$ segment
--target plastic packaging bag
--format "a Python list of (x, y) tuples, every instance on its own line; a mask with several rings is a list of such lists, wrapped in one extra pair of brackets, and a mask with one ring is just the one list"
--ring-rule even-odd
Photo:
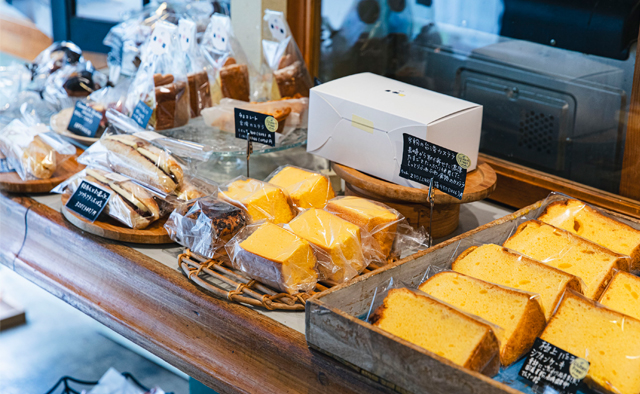
[(295, 212), (291, 204), (291, 198), (284, 189), (271, 184), (254, 179), (241, 176), (233, 179), (225, 185), (221, 186), (219, 197), (224, 200), (245, 210), (248, 214), (252, 222), (257, 222), (261, 220), (265, 220), (273, 222), (277, 224), (283, 223), (287, 223), (295, 217)]
[(80, 62), (84, 62), (84, 58), (82, 54), (82, 50), (72, 42), (66, 41), (55, 42), (39, 54), (31, 65), (27, 66), (32, 70), (32, 80), (31, 89), (38, 91), (44, 90), (49, 75), (68, 65), (74, 65)]
[(193, 252), (207, 258), (213, 258), (217, 251), (224, 247), (226, 243), (242, 229), (248, 221), (245, 214), (240, 208), (213, 197), (203, 197), (180, 204), (170, 215), (164, 227), (167, 231), (172, 240), (189, 249)]
[(204, 57), (196, 41), (196, 23), (187, 19), (180, 19), (178, 27), (178, 37), (181, 50), (184, 52), (187, 71), (187, 78), (189, 89), (190, 114), (192, 118), (200, 116), (202, 110), (212, 106), (211, 86), (210, 79), (214, 79), (212, 68)]
[(184, 58), (180, 56), (174, 56), (179, 50), (177, 35), (177, 26), (162, 21), (156, 23), (155, 29), (145, 44), (148, 54), (141, 65), (132, 83), (127, 96), (126, 105), (129, 113), (133, 113), (134, 108), (141, 102), (153, 110), (148, 126), (157, 130), (164, 130), (186, 125), (190, 117), (189, 94), (186, 69)]
[(263, 19), (262, 36), (267, 38), (262, 39), (263, 59), (267, 68), (274, 78), (274, 84), (271, 95), (272, 99), (287, 98), (293, 97), (297, 94), (305, 97), (309, 97), (309, 89), (314, 86), (304, 60), (292, 35), (283, 13), (266, 9)]
[(0, 113), (9, 109), (16, 101), (20, 92), (26, 89), (31, 79), (31, 73), (25, 65), (13, 61), (9, 66), (0, 66)]
[(265, 181), (285, 189), (290, 196), (294, 207), (300, 211), (310, 208), (315, 208), (322, 209), (330, 199), (335, 198), (335, 193), (328, 177), (319, 173), (289, 165), (279, 167), (266, 178)]
[(93, 67), (92, 62), (80, 62), (74, 65), (68, 65), (63, 67), (51, 74), (47, 80), (44, 95), (45, 99), (53, 102), (62, 101), (68, 98), (74, 99), (83, 98), (100, 89), (107, 86), (107, 76), (98, 71)]
[(270, 222), (261, 221), (247, 226), (241, 231), (227, 244), (226, 249), (234, 267), (252, 278), (279, 290), (291, 294), (306, 291), (312, 291), (317, 284), (316, 258), (309, 242), (279, 226)]
[(0, 150), (5, 156), (9, 165), (14, 168), (22, 180), (49, 179), (63, 162), (75, 155), (76, 148), (48, 129), (45, 125), (32, 123), (28, 125), (19, 119), (15, 119), (0, 131)]

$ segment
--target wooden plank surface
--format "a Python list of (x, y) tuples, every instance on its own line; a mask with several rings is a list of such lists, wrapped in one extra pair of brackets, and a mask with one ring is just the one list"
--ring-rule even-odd
[[(0, 210), (12, 212), (0, 221), (0, 248), (7, 257), (20, 251), (16, 259), (2, 259), (3, 264), (95, 319), (221, 393), (349, 393), (389, 393), (388, 389), (325, 356), (308, 348), (303, 335), (249, 308), (207, 295), (178, 272), (118, 242), (101, 239), (79, 230), (65, 220), (60, 213), (27, 197), (11, 197), (3, 193), (0, 197)], [(25, 223), (28, 230), (22, 247)]]
[(640, 201), (640, 56), (636, 55), (630, 106), (628, 116), (627, 127), (620, 187), (619, 191), (621, 195)]

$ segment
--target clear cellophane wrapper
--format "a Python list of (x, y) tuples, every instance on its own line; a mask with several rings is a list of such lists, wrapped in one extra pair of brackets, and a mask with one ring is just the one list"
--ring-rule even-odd
[[(296, 241), (298, 245), (289, 244), (285, 245), (264, 245), (281, 253), (274, 259), (279, 260), (287, 259), (294, 252), (296, 246), (304, 245), (302, 251), (298, 251), (298, 258), (308, 262), (313, 268), (309, 270), (300, 267), (295, 264), (284, 264), (245, 250), (242, 244), (263, 226), (278, 226), (269, 222), (261, 221), (248, 225), (229, 241), (225, 248), (234, 268), (241, 271), (251, 278), (284, 292), (291, 294), (311, 291), (315, 288), (318, 277), (314, 266), (316, 261), (313, 248), (307, 247), (308, 242), (298, 237)], [(274, 238), (273, 243), (278, 242)]]
[(217, 251), (223, 248), (231, 238), (244, 228), (248, 220), (244, 211), (237, 207), (215, 197), (210, 196), (200, 198), (179, 204), (169, 217), (164, 226), (172, 240), (187, 248), (192, 252), (208, 258), (213, 258)]
[[(406, 257), (417, 252), (428, 248), (428, 236), (423, 228), (414, 229), (400, 212), (380, 202), (353, 196), (339, 196), (330, 200), (324, 209), (356, 225), (373, 236), (372, 245), (383, 256), (387, 259), (398, 259)], [(377, 215), (370, 212), (365, 207), (371, 203), (383, 211)], [(346, 201), (351, 200), (356, 204), (347, 204), (347, 209), (341, 208), (339, 204), (340, 200)], [(393, 219), (382, 219), (380, 215), (393, 216)], [(364, 200), (366, 205), (359, 204), (357, 200)]]
[(272, 86), (269, 97), (274, 100), (300, 95), (304, 97), (309, 97), (309, 91), (313, 86), (313, 81), (309, 73), (303, 58), (282, 12), (274, 11), (266, 9), (264, 14), (262, 26), (262, 41), (263, 63), (262, 67), (268, 85)]
[(74, 65), (85, 60), (83, 56), (82, 51), (79, 47), (72, 42), (68, 41), (55, 42), (39, 54), (36, 58), (33, 63), (28, 66), (32, 72), (32, 81), (30, 89), (40, 91), (45, 90), (47, 79), (51, 74), (68, 65)]
[(196, 34), (197, 27), (195, 22), (189, 19), (184, 18), (179, 20), (178, 29), (178, 37), (180, 48), (184, 54), (187, 73), (187, 79), (189, 87), (189, 97), (191, 116), (193, 118), (200, 116), (203, 109), (208, 108), (212, 106), (211, 81), (215, 81), (215, 74), (213, 68), (207, 61), (197, 43)]
[(129, 113), (133, 113), (134, 108), (142, 101), (153, 110), (148, 127), (157, 130), (164, 130), (186, 125), (190, 118), (190, 112), (189, 95), (186, 66), (184, 57), (174, 55), (180, 51), (177, 35), (177, 26), (162, 21), (156, 23), (154, 31), (145, 43), (145, 49), (148, 53), (138, 70), (129, 90), (126, 101), (126, 106)]
[(42, 124), (34, 124), (28, 125), (19, 119), (15, 119), (0, 131), (0, 150), (5, 156), (9, 164), (23, 180), (50, 179), (62, 163), (75, 155), (76, 148), (56, 134), (49, 131), (48, 127)]
[[(330, 199), (336, 197), (330, 180), (327, 176), (314, 171), (290, 165), (285, 165), (279, 167), (268, 176), (265, 181), (285, 188), (291, 197), (293, 206), (300, 212), (309, 208), (317, 208), (322, 209)], [(282, 173), (283, 170), (290, 171), (294, 171), (298, 174), (304, 174), (310, 177), (295, 184), (286, 179), (286, 172)]]
[(67, 65), (58, 70), (50, 75), (46, 82), (46, 86), (43, 94), (43, 98), (57, 107), (61, 109), (73, 106), (77, 100), (85, 100), (90, 94), (107, 86), (108, 80), (106, 75), (96, 70), (90, 61), (86, 61), (71, 65)]

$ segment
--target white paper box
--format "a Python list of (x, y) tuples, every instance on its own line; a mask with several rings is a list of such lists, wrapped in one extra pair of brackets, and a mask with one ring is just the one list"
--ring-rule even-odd
[(399, 177), (403, 151), (403, 132), (457, 152), (466, 154), (471, 159), (470, 172), (476, 168), (479, 148), (483, 106), (369, 73), (361, 73), (332, 81), (312, 88), (310, 94), (309, 121), (307, 151), (333, 161), (359, 170), (388, 181), (411, 187), (426, 187), (421, 184)]

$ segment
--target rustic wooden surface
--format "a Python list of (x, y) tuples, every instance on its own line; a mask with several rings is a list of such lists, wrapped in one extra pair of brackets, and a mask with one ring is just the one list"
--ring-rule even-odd
[[(620, 186), (619, 193), (624, 196), (640, 201), (640, 56), (636, 56), (629, 111), (627, 122), (627, 127)], [(640, 39), (640, 31), (638, 36)]]
[(126, 227), (116, 220), (102, 214), (98, 220), (91, 222), (85, 219), (65, 207), (69, 197), (66, 195), (61, 195), (62, 203), (62, 214), (67, 220), (80, 229), (94, 235), (104, 238), (124, 242), (143, 244), (164, 244), (173, 242), (164, 228), (167, 218), (163, 218), (152, 223), (146, 229), (133, 229)]
[(60, 213), (27, 197), (0, 193), (0, 262), (110, 328), (143, 347), (220, 393), (391, 393), (389, 389), (307, 347), (304, 335), (246, 307), (205, 294), (178, 272), (118, 242), (107, 240), (85, 233), (66, 221)]
[(57, 168), (52, 177), (48, 179), (26, 180), (21, 179), (16, 172), (0, 173), (0, 191), (5, 191), (13, 193), (48, 193), (56, 186), (74, 174), (86, 167), (77, 163), (76, 158), (84, 151), (76, 147), (77, 151), (76, 156), (69, 159), (64, 162)]

